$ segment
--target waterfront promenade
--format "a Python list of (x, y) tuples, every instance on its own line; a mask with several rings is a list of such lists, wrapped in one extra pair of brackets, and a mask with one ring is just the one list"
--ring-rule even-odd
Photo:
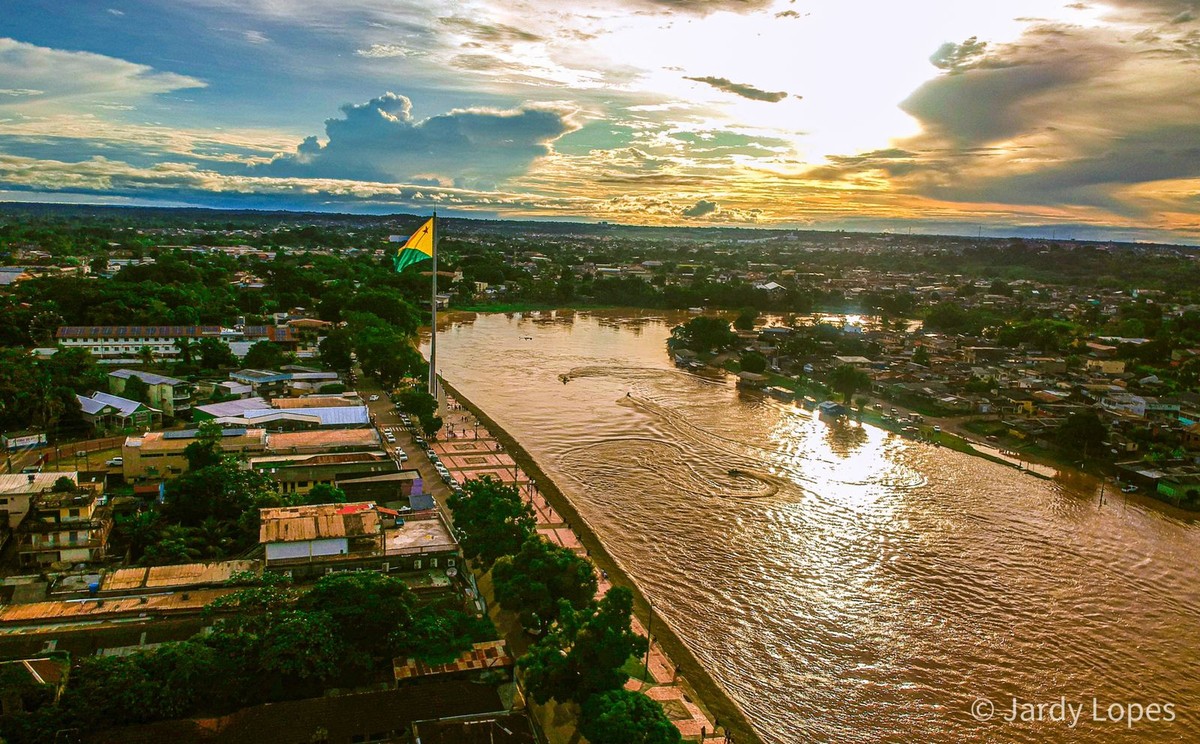
[[(487, 475), (517, 488), (534, 510), (539, 532), (544, 538), (584, 556), (588, 555), (578, 532), (552, 505), (540, 489), (535, 479), (526, 474), (495, 436), (466, 408), (452, 396), (448, 396), (443, 414), (444, 427), (437, 440), (430, 442), (430, 448), (458, 482)], [(627, 689), (641, 692), (661, 703), (667, 715), (680, 731), (686, 741), (727, 742), (725, 730), (716, 724), (697, 703), (688, 681), (678, 673), (677, 667), (655, 639), (651, 645), (646, 680), (630, 678), (625, 685)], [(607, 573), (598, 570), (598, 596), (603, 595), (611, 585)], [(632, 620), (633, 630), (643, 637), (648, 635), (645, 625), (635, 616)], [(655, 618), (654, 623), (663, 622), (661, 618)]]

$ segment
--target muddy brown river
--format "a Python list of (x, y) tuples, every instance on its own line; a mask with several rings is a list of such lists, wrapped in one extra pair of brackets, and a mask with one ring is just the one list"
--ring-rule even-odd
[(801, 408), (737, 391), (728, 376), (690, 374), (673, 368), (664, 344), (671, 327), (688, 316), (631, 312), (524, 315), (450, 315), (442, 327), (438, 346), (441, 374), (517, 438), (551, 477), (639, 586), (768, 742), (1025, 742), (1200, 741), (1200, 527), (1160, 508), (1112, 494), (1101, 506), (1092, 480), (1065, 474), (1048, 481), (982, 459), (903, 439), (869, 426), (828, 424)]

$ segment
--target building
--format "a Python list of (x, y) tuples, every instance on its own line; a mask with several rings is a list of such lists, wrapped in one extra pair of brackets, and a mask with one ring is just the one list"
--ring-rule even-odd
[(369, 502), (267, 508), (260, 510), (260, 543), (264, 546), (267, 569), (286, 570), (294, 573), (320, 575), (330, 569), (343, 570), (370, 568), (386, 572), (456, 568), (459, 560), (458, 544), (438, 512), (415, 515), (401, 520), (399, 512), (381, 507)]
[(74, 471), (53, 471), (47, 472), (0, 475), (0, 518), (11, 528), (15, 529), (23, 520), (29, 511), (31, 502), (36, 495), (51, 489), (63, 477), (78, 485), (78, 473)]
[(282, 397), (319, 392), (322, 386), (339, 383), (338, 373), (301, 369), (287, 370), (281, 371), (244, 369), (230, 373), (230, 379), (235, 382), (250, 386), (254, 394), (266, 398)]
[(283, 410), (275, 408), (267, 408), (244, 410), (239, 415), (222, 417), (215, 419), (220, 423), (233, 426), (246, 426), (276, 430), (284, 430), (364, 428), (371, 425), (368, 408), (364, 405), (352, 406), (317, 407)]
[(102, 363), (125, 363), (138, 360), (140, 350), (147, 346), (157, 358), (174, 358), (180, 353), (174, 344), (181, 339), (196, 341), (205, 338), (222, 339), (222, 328), (218, 326), (165, 326), (63, 326), (58, 328), (56, 335), (57, 342), (67, 348), (84, 348)]
[(250, 464), (252, 468), (267, 475), (276, 482), (281, 493), (290, 494), (304, 494), (319, 484), (339, 486), (342, 480), (397, 473), (399, 468), (395, 461), (384, 451), (374, 452), (360, 452), (296, 455), (269, 455), (250, 459)]
[(192, 421), (197, 423), (207, 420), (221, 418), (238, 417), (247, 411), (264, 409), (270, 406), (265, 399), (258, 397), (246, 397), (217, 403), (197, 405), (192, 408)]
[(33, 498), (28, 518), (19, 526), (17, 549), (20, 565), (27, 567), (44, 566), (57, 563), (97, 562), (105, 557), (108, 538), (113, 524), (111, 507), (100, 505), (100, 497), (97, 491), (88, 487), (70, 491), (44, 491)]
[(370, 452), (382, 450), (382, 445), (379, 434), (374, 428), (357, 428), (355, 429), (321, 429), (301, 431), (273, 433), (269, 434), (267, 444), (267, 453), (278, 455), (323, 454), (346, 452)]
[(104, 392), (96, 391), (89, 397), (75, 395), (80, 405), (83, 419), (89, 423), (94, 430), (117, 430), (149, 428), (162, 421), (162, 411), (140, 402)]
[[(198, 429), (158, 432), (148, 432), (142, 435), (128, 437), (122, 448), (122, 468), (125, 480), (129, 482), (144, 480), (161, 480), (173, 477), (187, 470), (188, 462), (184, 452), (187, 446), (196, 441)], [(228, 428), (223, 430), (220, 446), (222, 453), (229, 455), (250, 456), (266, 452), (267, 440), (266, 432), (260, 429)]]
[(160, 410), (167, 416), (176, 417), (190, 408), (191, 397), (194, 391), (194, 385), (185, 381), (144, 371), (139, 371), (122, 368), (108, 374), (109, 392), (119, 396), (124, 393), (128, 380), (132, 377), (137, 377), (147, 385), (146, 398), (145, 403)]

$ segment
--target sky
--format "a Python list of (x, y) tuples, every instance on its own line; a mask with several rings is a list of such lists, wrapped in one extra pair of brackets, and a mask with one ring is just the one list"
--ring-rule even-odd
[(406, 212), (501, 218), (604, 221), (651, 225), (726, 225), (1200, 243), (1200, 7), (1176, 0), (1112, 0), (1068, 3), (1039, 0), (430, 0), (4, 0), (0, 20), (0, 200), (172, 205), (381, 213)]

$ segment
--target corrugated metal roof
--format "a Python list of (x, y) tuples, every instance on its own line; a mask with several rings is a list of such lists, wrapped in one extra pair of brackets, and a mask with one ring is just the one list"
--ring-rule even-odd
[(302, 417), (315, 417), (319, 422), (319, 426), (359, 426), (369, 424), (370, 420), (368, 407), (360, 406), (317, 407), (301, 409), (297, 411), (284, 411), (273, 408), (264, 408), (256, 410), (245, 410), (240, 416), (254, 423), (274, 419)]

